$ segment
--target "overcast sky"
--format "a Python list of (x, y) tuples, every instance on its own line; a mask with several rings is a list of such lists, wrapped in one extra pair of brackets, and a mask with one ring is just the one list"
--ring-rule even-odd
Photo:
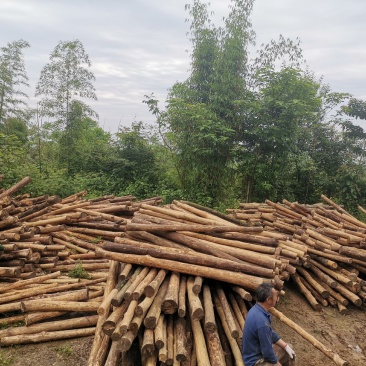
[[(31, 100), (29, 104), (35, 103), (34, 90), (42, 69), (49, 61), (49, 55), (60, 41), (80, 40), (90, 58), (96, 80), (94, 84), (98, 98), (98, 102), (88, 102), (99, 115), (99, 123), (106, 131), (117, 132), (119, 126), (130, 126), (132, 121), (154, 122), (153, 118), (143, 102), (144, 96), (154, 93), (163, 105), (168, 89), (177, 81), (185, 81), (190, 65), (190, 43), (187, 37), (188, 25), (185, 21), (188, 15), (184, 5), (193, 1), (187, 0), (0, 0), (0, 46), (22, 38), (30, 43), (32, 47), (24, 51), (26, 69), (31, 87), (27, 90)], [(366, 99), (366, 47), (365, 43), (366, 25), (366, 0), (256, 0), (251, 20), (257, 36), (257, 44), (266, 43), (280, 35), (294, 39), (300, 37), (305, 58), (312, 71), (330, 85), (333, 91), (350, 93), (359, 98)], [(230, 0), (211, 0), (211, 8), (215, 13), (215, 20), (228, 15)]]

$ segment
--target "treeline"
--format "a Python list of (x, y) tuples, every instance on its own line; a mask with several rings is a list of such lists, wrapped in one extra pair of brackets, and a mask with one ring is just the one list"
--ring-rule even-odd
[(50, 62), (42, 69), (35, 94), (40, 99), (36, 109), (29, 109), (24, 101), (27, 83), (22, 50), (30, 45), (22, 40), (10, 43), (0, 50), (0, 172), (4, 177), (0, 185), (8, 186), (25, 176), (31, 176), (34, 183), (26, 188), (33, 194), (57, 194), (63, 196), (87, 189), (90, 195), (132, 194), (140, 198), (161, 195), (168, 203), (172, 198), (189, 200), (220, 209), (244, 202), (280, 201), (284, 198), (303, 203), (317, 203), (321, 194), (331, 197), (352, 212), (366, 201), (365, 131), (353, 123), (355, 119), (366, 119), (366, 103), (347, 93), (334, 92), (308, 69), (299, 42), (282, 37), (258, 48), (254, 48), (255, 35), (249, 22), (254, 1), (234, 0), (223, 26), (216, 28), (211, 20), (208, 5), (196, 0), (188, 7), (192, 47), (190, 75), (187, 80), (172, 85), (162, 110), (153, 94), (144, 99), (156, 119), (154, 127), (137, 121), (111, 135), (98, 126), (97, 115), (85, 102), (89, 99), (96, 99), (90, 61), (80, 40), (60, 42), (50, 55)]

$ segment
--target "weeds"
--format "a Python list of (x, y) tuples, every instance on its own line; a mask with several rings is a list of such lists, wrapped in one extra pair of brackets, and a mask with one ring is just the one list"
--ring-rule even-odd
[(82, 264), (79, 259), (77, 265), (76, 263), (74, 269), (70, 270), (68, 274), (69, 277), (76, 278), (80, 278), (91, 279), (91, 277), (87, 271), (83, 268)]
[(72, 355), (73, 353), (73, 349), (70, 344), (65, 344), (64, 346), (56, 347), (55, 350), (57, 353), (63, 357), (68, 357)]
[(3, 352), (0, 351), (0, 366), (7, 366), (11, 365), (13, 361), (13, 357), (4, 355)]

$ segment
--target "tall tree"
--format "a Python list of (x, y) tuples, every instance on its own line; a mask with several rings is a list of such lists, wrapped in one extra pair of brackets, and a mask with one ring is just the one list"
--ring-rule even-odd
[(218, 206), (228, 199), (232, 193), (234, 173), (237, 168), (237, 146), (243, 144), (245, 131), (252, 127), (251, 123), (256, 107), (258, 86), (251, 80), (258, 77), (258, 70), (264, 66), (268, 67), (273, 65), (285, 55), (291, 55), (289, 62), (294, 62), (301, 57), (301, 51), (297, 44), (289, 42), (282, 37), (279, 42), (274, 41), (262, 51), (262, 56), (253, 60), (249, 58), (249, 49), (255, 40), (255, 34), (251, 27), (250, 16), (253, 8), (254, 0), (233, 0), (228, 17), (224, 19), (224, 27), (217, 28), (212, 24), (207, 4), (195, 0), (191, 6), (187, 6), (191, 18), (190, 36), (192, 43), (191, 74), (185, 82), (175, 84), (168, 95), (166, 112), (156, 113), (156, 102), (152, 97), (147, 101), (152, 112), (158, 115), (158, 123), (172, 133), (171, 146), (176, 152), (182, 187), (188, 197), (213, 206)]
[(94, 74), (89, 70), (91, 63), (82, 43), (78, 40), (72, 41), (60, 41), (50, 55), (50, 62), (42, 69), (40, 77), (36, 87), (36, 96), (44, 96), (40, 101), (40, 115), (51, 117), (57, 125), (64, 128), (70, 123), (71, 110), (73, 101), (77, 101), (82, 108), (85, 114), (91, 117), (97, 117), (96, 112), (83, 101), (87, 99), (97, 100), (95, 89), (92, 82), (95, 80)]
[(1, 53), (0, 54), (0, 127), (7, 118), (14, 118), (24, 119), (24, 110), (26, 106), (25, 98), (29, 98), (24, 91), (24, 87), (28, 87), (28, 79), (25, 68), (24, 61), (23, 49), (30, 47), (29, 43), (23, 40), (18, 40), (7, 44), (6, 46), (0, 48)]

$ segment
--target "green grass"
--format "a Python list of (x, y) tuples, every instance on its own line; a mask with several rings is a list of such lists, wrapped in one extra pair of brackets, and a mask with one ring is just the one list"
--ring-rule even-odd
[(55, 348), (55, 351), (60, 355), (63, 357), (70, 357), (73, 353), (73, 349), (70, 344), (65, 344), (65, 345), (58, 347)]
[(10, 356), (8, 356), (4, 355), (4, 353), (0, 351), (0, 366), (8, 366), (12, 364), (13, 360), (14, 359)]

